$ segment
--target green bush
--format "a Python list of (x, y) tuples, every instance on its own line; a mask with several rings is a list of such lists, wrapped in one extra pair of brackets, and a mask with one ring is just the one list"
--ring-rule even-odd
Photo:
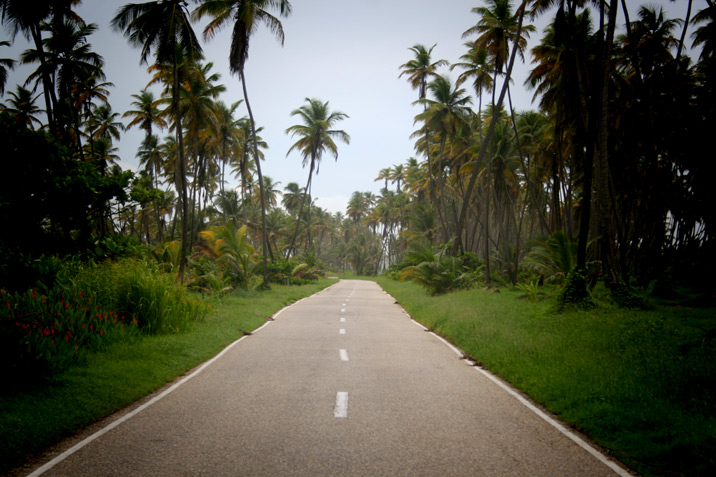
[(60, 371), (79, 359), (85, 351), (97, 351), (107, 343), (135, 336), (138, 324), (137, 320), (100, 304), (92, 295), (81, 290), (77, 293), (61, 288), (53, 288), (46, 295), (33, 288), (23, 293), (0, 290), (0, 297), (4, 303), (0, 314), (0, 375), (11, 382), (32, 380), (36, 378), (47, 378)]
[(563, 309), (574, 307), (580, 309), (586, 310), (594, 308), (596, 305), (589, 293), (587, 285), (587, 276), (584, 271), (575, 267), (567, 274), (564, 286), (558, 298), (559, 309)]
[(202, 318), (208, 310), (206, 306), (188, 295), (185, 288), (176, 282), (174, 275), (160, 273), (156, 267), (143, 261), (124, 259), (117, 262), (107, 262), (100, 265), (88, 265), (71, 279), (70, 288), (87, 290), (101, 300), (101, 304), (123, 315), (136, 320), (141, 331), (150, 334), (172, 333), (184, 330), (194, 321)]
[(302, 263), (294, 260), (279, 259), (272, 261), (269, 265), (269, 282), (272, 283), (287, 285), (303, 285), (314, 282), (325, 275), (324, 271), (320, 269), (320, 262), (309, 260), (313, 265), (309, 263)]

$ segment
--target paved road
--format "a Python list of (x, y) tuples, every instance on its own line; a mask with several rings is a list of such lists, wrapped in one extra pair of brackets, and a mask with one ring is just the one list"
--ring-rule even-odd
[(400, 476), (428, 475), (503, 476), (615, 475), (613, 470), (573, 442), (455, 354), (453, 350), (412, 322), (402, 309), (372, 281), (343, 281), (286, 309), (269, 325), (237, 344), (209, 366), (169, 394), (80, 449), (47, 471), (44, 475), (101, 476), (201, 475)]

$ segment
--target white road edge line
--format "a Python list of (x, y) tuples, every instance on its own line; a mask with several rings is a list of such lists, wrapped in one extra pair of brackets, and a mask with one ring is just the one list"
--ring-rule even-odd
[[(466, 360), (468, 364), (481, 373), (511, 395), (527, 408), (597, 459), (612, 470), (621, 477), (632, 477), (632, 475), (602, 453), (593, 447), (573, 432), (541, 410), (514, 390), (506, 383), (493, 374), (469, 360)], [(433, 332), (423, 325), (415, 320), (406, 312), (412, 322), (435, 337), (456, 353), (459, 357), (464, 358), (465, 356), (463, 352), (445, 339)]]
[[(142, 411), (164, 398), (197, 375), (220, 358), (236, 345), (249, 336), (245, 335), (230, 344), (215, 356), (201, 365), (193, 372), (171, 386), (161, 393), (132, 411), (106, 426), (83, 440), (64, 452), (55, 457), (28, 475), (28, 477), (36, 477), (43, 474), (73, 454), (111, 430), (140, 413)], [(310, 297), (306, 297), (291, 304), (283, 308), (273, 315), (274, 319), (288, 308)], [(267, 326), (272, 322), (268, 321), (252, 332), (253, 335)], [(334, 284), (323, 290), (324, 291), (336, 285)]]
[(347, 418), (348, 412), (348, 392), (337, 392), (334, 410), (334, 418)]
[(349, 361), (348, 354), (346, 349), (339, 349), (339, 354), (341, 361)]

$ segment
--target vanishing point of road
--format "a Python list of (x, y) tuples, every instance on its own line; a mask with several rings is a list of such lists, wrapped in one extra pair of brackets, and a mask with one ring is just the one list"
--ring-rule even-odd
[(234, 343), (220, 355), (134, 409), (108, 419), (94, 433), (35, 471), (34, 475), (101, 476), (453, 476), (608, 476), (629, 474), (495, 378), (458, 356), (456, 351), (418, 325), (373, 281), (343, 280), (317, 294), (284, 309), (257, 332)]

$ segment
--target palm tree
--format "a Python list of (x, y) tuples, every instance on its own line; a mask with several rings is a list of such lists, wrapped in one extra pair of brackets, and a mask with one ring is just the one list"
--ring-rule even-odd
[(34, 130), (33, 123), (41, 127), (43, 123), (34, 115), (42, 111), (34, 103), (40, 95), (34, 95), (33, 92), (17, 84), (15, 92), (9, 92), (10, 98), (7, 105), (3, 105), (3, 109), (14, 116), (15, 120), (19, 123), (26, 124), (29, 128)]
[(153, 129), (155, 125), (162, 129), (166, 128), (167, 124), (165, 120), (161, 117), (157, 102), (152, 92), (145, 89), (138, 94), (132, 94), (133, 101), (130, 103), (135, 109), (128, 110), (121, 116), (124, 118), (133, 118), (125, 127), (129, 129), (136, 126), (145, 132), (145, 143), (147, 143), (153, 135)]
[[(134, 101), (130, 104), (136, 109), (127, 110), (122, 116), (124, 118), (132, 118), (125, 128), (129, 129), (136, 126), (145, 131), (145, 138), (140, 148), (140, 165), (144, 164), (153, 184), (154, 189), (158, 189), (158, 181), (160, 165), (159, 141), (158, 136), (153, 134), (153, 129), (155, 125), (162, 129), (167, 126), (166, 121), (161, 117), (157, 102), (152, 92), (145, 89), (138, 94), (133, 94)], [(153, 206), (156, 220), (159, 226), (159, 241), (163, 242), (163, 233), (159, 218), (158, 204), (156, 198), (153, 198)]]
[(282, 204), (288, 213), (292, 216), (297, 217), (299, 210), (302, 205), (304, 200), (305, 190), (301, 188), (297, 182), (290, 182), (284, 187), (284, 191), (282, 195)]
[[(191, 192), (191, 203), (199, 207), (197, 213), (201, 215), (201, 189), (209, 185), (207, 181), (207, 171), (212, 168), (207, 164), (206, 143), (205, 136), (213, 136), (217, 134), (219, 126), (215, 99), (225, 90), (225, 86), (213, 84), (221, 78), (218, 73), (209, 73), (214, 64), (210, 62), (204, 65), (196, 65), (191, 74), (185, 81), (186, 88), (182, 88), (179, 106), (183, 120), (183, 124), (187, 132), (187, 148), (193, 160), (193, 178)], [(198, 224), (195, 218), (195, 206), (192, 210), (190, 245), (194, 243), (198, 233)], [(197, 193), (200, 198), (197, 203)]]
[[(535, 27), (531, 25), (522, 25), (520, 21), (518, 33), (518, 15), (512, 13), (512, 0), (484, 0), (489, 5), (485, 7), (476, 7), (471, 10), (480, 16), (478, 23), (463, 33), (463, 39), (475, 34), (479, 35), (473, 46), (479, 51), (484, 49), (494, 62), (494, 73), (503, 75), (503, 68), (508, 60), (508, 48), (510, 42), (516, 42), (521, 59), (524, 60), (524, 52), (530, 32), (535, 32)], [(493, 94), (492, 103), (495, 104), (495, 83), (493, 80)]]
[[(481, 143), (480, 150), (475, 161), (476, 166), (474, 167), (466, 188), (463, 201), (458, 220), (456, 234), (456, 240), (453, 246), (454, 250), (462, 250), (462, 237), (468, 210), (470, 206), (470, 201), (480, 170), (480, 166), (484, 160), (487, 153), (488, 146), (492, 140), (497, 123), (497, 115), (493, 115), (484, 139)], [(493, 111), (501, 109), (508, 89), (512, 71), (516, 57), (519, 51), (523, 50), (525, 46), (522, 41), (522, 33), (524, 17), (528, 0), (523, 0), (517, 10), (515, 31), (510, 35), (513, 39), (512, 44), (512, 52), (509, 56), (507, 68), (504, 75), (505, 77), (499, 97), (496, 103), (493, 98)], [(493, 2), (504, 1), (509, 4), (509, 0), (493, 0)], [(501, 64), (500, 68), (496, 68), (496, 72), (501, 70)], [(495, 91), (494, 82), (493, 84), (493, 92)]]
[[(24, 51), (20, 58), (23, 64), (39, 63), (37, 70), (30, 75), (27, 81), (36, 80), (38, 83), (44, 79), (44, 75), (49, 72), (56, 88), (57, 99), (55, 103), (53, 113), (64, 144), (72, 148), (82, 156), (82, 147), (80, 133), (80, 120), (81, 102), (78, 97), (85, 83), (106, 79), (103, 71), (104, 59), (91, 49), (91, 44), (86, 39), (97, 30), (96, 24), (86, 24), (72, 20), (56, 20), (43, 24), (42, 30), (50, 33), (49, 37), (43, 40), (43, 50), (31, 49)], [(56, 93), (53, 88), (52, 95)]]
[[(436, 45), (428, 49), (422, 44), (417, 44), (409, 49), (416, 55), (413, 59), (400, 66), (403, 70), (399, 76), (407, 75), (412, 88), (418, 90), (418, 102), (424, 101), (426, 97), (429, 80), (437, 76), (437, 69), (442, 66), (446, 66), (450, 63), (443, 59), (433, 62), (431, 58), (432, 51)], [(424, 129), (424, 143), (423, 152), (425, 153), (428, 164), (429, 182), (432, 197), (434, 201), (437, 196), (434, 179), (432, 174), (433, 168), (431, 160), (430, 130), (426, 127)], [(423, 103), (424, 113), (427, 109), (427, 104)]]
[(417, 44), (408, 49), (415, 54), (414, 58), (403, 64), (398, 67), (403, 70), (399, 76), (407, 75), (412, 88), (418, 90), (420, 101), (426, 97), (428, 83), (431, 78), (437, 75), (437, 69), (442, 66), (446, 66), (450, 63), (443, 59), (433, 62), (432, 63), (431, 54), (436, 45), (433, 45), (429, 50), (423, 44)]
[(218, 134), (214, 136), (222, 165), (221, 170), (220, 191), (223, 192), (225, 183), (225, 170), (226, 164), (234, 162), (238, 156), (242, 155), (246, 138), (239, 126), (239, 122), (233, 116), (243, 100), (239, 100), (228, 107), (223, 101), (216, 101), (216, 113), (218, 125)]
[[(555, 151), (549, 160), (552, 178), (551, 231), (561, 230), (563, 223), (560, 211), (560, 177), (564, 168), (563, 161), (568, 154), (574, 155), (574, 160), (580, 170), (583, 163), (587, 141), (588, 117), (589, 119), (587, 81), (589, 77), (589, 69), (593, 64), (594, 52), (591, 40), (591, 22), (588, 9), (578, 15), (573, 11), (568, 12), (561, 8), (557, 12), (554, 20), (547, 28), (541, 43), (532, 49), (535, 67), (531, 71), (527, 81), (528, 85), (535, 88), (535, 99), (539, 96), (541, 109), (550, 114), (554, 123), (554, 137)], [(590, 181), (591, 171), (585, 171), (585, 176)], [(585, 198), (589, 200), (590, 190), (585, 190)], [(585, 205), (591, 201), (585, 200)]]
[(482, 109), (482, 92), (491, 90), (493, 86), (492, 69), (488, 62), (488, 54), (487, 49), (476, 46), (474, 42), (468, 42), (464, 45), (468, 47), (468, 51), (460, 57), (462, 62), (452, 64), (450, 68), (452, 71), (455, 67), (459, 67), (464, 70), (459, 76), (456, 82), (456, 86), (460, 86), (464, 82), (472, 78), (473, 86), (478, 99), (478, 123), (481, 133), (481, 122), (480, 118)]
[(401, 185), (404, 181), (407, 173), (407, 169), (402, 164), (394, 165), (390, 173), (389, 179), (390, 179), (392, 183), (396, 184), (396, 190), (397, 194), (401, 194)]
[[(348, 117), (345, 113), (329, 110), (328, 103), (315, 98), (305, 98), (306, 104), (291, 112), (291, 116), (299, 116), (304, 123), (293, 125), (286, 129), (286, 134), (290, 133), (292, 137), (299, 136), (298, 140), (288, 149), (287, 156), (294, 150), (298, 150), (303, 155), (303, 167), (309, 164), (309, 173), (306, 187), (307, 197), (311, 197), (311, 183), (314, 171), (318, 174), (323, 153), (327, 151), (333, 154), (334, 158), (338, 159), (338, 150), (333, 138), (337, 138), (349, 145), (350, 137), (345, 131), (332, 129), (336, 123)], [(294, 246), (304, 205), (302, 205), (299, 213), (297, 227), (287, 253), (291, 253)], [(308, 243), (310, 248), (310, 229), (308, 235)]]
[(176, 178), (182, 204), (182, 246), (179, 277), (182, 281), (187, 261), (189, 233), (188, 224), (189, 207), (186, 184), (187, 180), (187, 166), (184, 150), (181, 112), (179, 106), (181, 86), (179, 81), (178, 58), (180, 54), (191, 61), (201, 55), (201, 47), (190, 24), (185, 0), (157, 0), (140, 4), (128, 4), (122, 7), (111, 21), (113, 28), (122, 32), (132, 46), (141, 47), (140, 64), (148, 64), (149, 55), (154, 51), (156, 63), (170, 65), (172, 69), (172, 79), (171, 94), (173, 109), (175, 116), (175, 130), (177, 146), (177, 157)]
[[(425, 99), (421, 101), (426, 107), (424, 112), (416, 116), (416, 121), (424, 122), (424, 129), (434, 134), (439, 146), (438, 153), (438, 160), (434, 161), (432, 165), (434, 170), (430, 172), (430, 177), (436, 177), (439, 191), (434, 191), (435, 195), (433, 199), (435, 203), (443, 233), (443, 240), (447, 241), (450, 237), (442, 201), (442, 195), (446, 190), (444, 180), (444, 171), (447, 167), (445, 159), (445, 149), (450, 140), (460, 134), (469, 133), (471, 112), (469, 106), (471, 99), (466, 93), (464, 89), (452, 85), (450, 79), (445, 76), (439, 75), (427, 85), (434, 99)], [(428, 147), (426, 143), (422, 147)]]
[(392, 170), (389, 166), (388, 168), (384, 168), (380, 171), (378, 176), (373, 180), (377, 182), (377, 181), (384, 180), (385, 182), (385, 187), (387, 190), (388, 186), (388, 182), (390, 178)]
[[(232, 171), (235, 177), (241, 180), (241, 194), (242, 204), (246, 204), (249, 185), (253, 182), (253, 174), (256, 169), (256, 165), (259, 161), (264, 160), (265, 155), (262, 149), (267, 149), (268, 145), (259, 134), (263, 131), (263, 127), (252, 128), (250, 119), (247, 117), (242, 117), (237, 122), (237, 135), (242, 139), (235, 144), (237, 160), (233, 164)], [(248, 221), (248, 209), (245, 207), (245, 221)], [(259, 157), (251, 157), (257, 152)], [(256, 137), (253, 133), (254, 128), (257, 135)]]
[(21, 32), (28, 40), (32, 39), (36, 50), (40, 52), (39, 57), (41, 64), (41, 77), (48, 121), (50, 132), (54, 135), (56, 131), (53, 110), (57, 102), (54, 96), (54, 89), (50, 71), (45, 65), (45, 59), (41, 24), (51, 15), (54, 1), (50, 0), (39, 0), (31, 2), (24, 0), (0, 0), (0, 7), (2, 23), (10, 26), (13, 39)]
[[(5, 90), (5, 86), (7, 81), (7, 69), (13, 70), (15, 64), (15, 60), (7, 58), (0, 58), (0, 95), (4, 94)], [(10, 42), (6, 41), (0, 41), (0, 46), (10, 46)]]
[[(238, 75), (242, 84), (244, 99), (249, 115), (252, 132), (252, 137), (256, 137), (256, 124), (248, 98), (245, 74), (245, 65), (248, 58), (250, 37), (261, 23), (265, 24), (283, 45), (284, 39), (283, 27), (279, 19), (269, 13), (266, 8), (279, 8), (279, 16), (286, 17), (291, 13), (291, 3), (287, 0), (203, 0), (193, 13), (194, 18), (200, 19), (207, 15), (213, 17), (204, 31), (204, 39), (212, 39), (218, 31), (232, 21), (234, 22), (232, 32), (231, 48), (229, 56), (230, 72)], [(258, 146), (255, 141), (253, 145), (261, 196), (261, 221), (263, 252), (263, 270), (264, 286), (268, 286), (268, 238), (266, 232), (266, 212), (263, 197), (263, 180), (259, 158)]]
[[(264, 195), (266, 202), (265, 207), (269, 210), (277, 206), (278, 202), (278, 197), (280, 190), (278, 189), (279, 181), (274, 182), (270, 176), (263, 176), (264, 182)], [(260, 194), (257, 186), (256, 189), (255, 200), (260, 200)]]
[(100, 105), (93, 110), (93, 115), (89, 122), (88, 126), (90, 130), (90, 134), (93, 139), (103, 138), (119, 140), (121, 131), (125, 129), (124, 125), (119, 120), (119, 113), (113, 112), (111, 106), (107, 105)]

